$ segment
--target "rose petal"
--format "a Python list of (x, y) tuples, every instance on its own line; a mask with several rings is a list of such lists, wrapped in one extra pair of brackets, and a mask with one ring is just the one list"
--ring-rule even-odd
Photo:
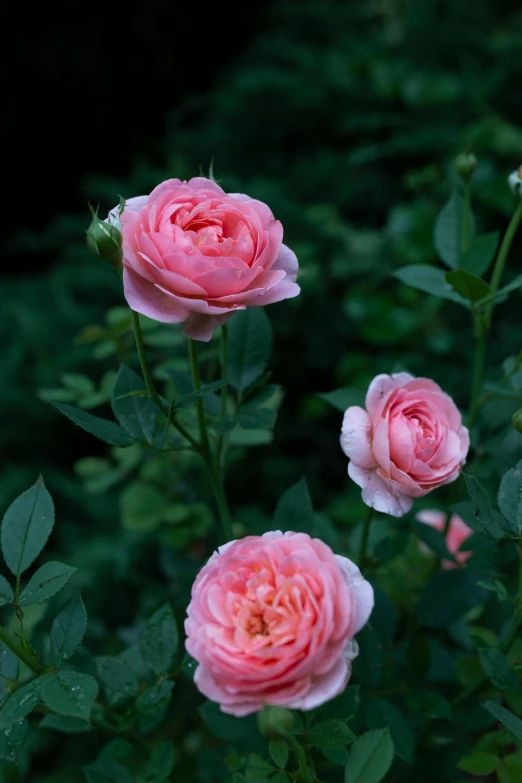
[(164, 293), (155, 285), (136, 274), (129, 268), (124, 266), (123, 273), (124, 296), (131, 309), (148, 317), (163, 323), (180, 323), (189, 317), (189, 311), (178, 302)]
[(398, 518), (401, 517), (409, 511), (413, 504), (412, 498), (401, 494), (392, 492), (387, 483), (377, 474), (376, 470), (368, 470), (360, 467), (349, 461), (348, 470), (348, 474), (356, 484), (362, 488), (362, 498), (365, 504), (379, 511)]
[(357, 464), (364, 468), (375, 468), (378, 464), (373, 454), (371, 444), (371, 438), (372, 428), (370, 418), (367, 412), (359, 406), (351, 406), (346, 411), (343, 418), (342, 431), (340, 440), (342, 449), (348, 458), (352, 460)]
[(372, 418), (380, 414), (391, 391), (402, 386), (414, 378), (408, 373), (403, 372), (395, 374), (389, 375), (384, 374), (378, 375), (374, 378), (370, 385), (366, 396), (365, 407)]

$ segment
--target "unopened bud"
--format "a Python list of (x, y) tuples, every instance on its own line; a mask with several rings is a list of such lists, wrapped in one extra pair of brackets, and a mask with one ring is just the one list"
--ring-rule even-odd
[(455, 168), (458, 173), (465, 182), (468, 182), (476, 169), (478, 165), (477, 157), (471, 153), (460, 153), (455, 160)]
[(260, 734), (268, 739), (272, 739), (286, 736), (291, 733), (293, 726), (293, 716), (290, 710), (279, 706), (265, 706), (263, 710), (257, 713), (257, 726)]
[(512, 418), (512, 425), (515, 430), (521, 433), (522, 433), (522, 408), (515, 412), (515, 413)]
[(86, 234), (87, 246), (91, 252), (118, 269), (121, 269), (122, 263), (122, 234), (120, 228), (116, 225), (108, 221), (103, 221), (99, 219), (97, 214), (91, 207), (92, 221)]
[(522, 199), (522, 165), (518, 170), (514, 171), (509, 175), (508, 180), (509, 185), (513, 193), (519, 195)]

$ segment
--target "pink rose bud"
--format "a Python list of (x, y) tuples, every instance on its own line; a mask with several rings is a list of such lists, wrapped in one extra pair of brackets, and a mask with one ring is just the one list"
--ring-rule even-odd
[(262, 710), (257, 713), (257, 725), (259, 733), (267, 739), (271, 739), (288, 736), (292, 732), (293, 724), (293, 716), (291, 711), (285, 708), (278, 706), (265, 706)]
[(414, 498), (426, 495), (433, 490), (456, 479), (465, 461), (469, 447), (469, 432), (462, 424), (461, 416), (453, 400), (434, 382), (426, 378), (416, 378), (405, 372), (392, 375), (378, 375), (371, 383), (366, 396), (366, 410), (357, 406), (349, 407), (344, 415), (340, 445), (349, 458), (348, 473), (352, 480), (362, 488), (362, 499), (369, 507), (400, 518), (412, 508)]
[(199, 663), (193, 679), (200, 691), (208, 698), (220, 704), (222, 711), (239, 717), (261, 710), (266, 705), (276, 705), (290, 709), (311, 710), (341, 693), (349, 680), (352, 662), (359, 652), (354, 636), (367, 622), (373, 608), (373, 589), (350, 560), (334, 554), (326, 544), (303, 533), (275, 531), (230, 542), (214, 553), (195, 580), (185, 623), (187, 652)]
[(96, 212), (91, 207), (92, 220), (86, 235), (87, 245), (91, 253), (99, 257), (116, 268), (121, 269), (122, 263), (122, 234), (118, 225), (108, 221), (103, 221), (99, 219)]
[[(464, 565), (466, 561), (471, 555), (471, 551), (459, 551), (462, 544), (473, 534), (473, 530), (457, 515), (453, 514), (450, 519), (448, 530), (446, 536), (446, 545), (449, 552), (453, 554), (459, 564)], [(447, 516), (444, 512), (434, 509), (427, 509), (420, 512), (415, 516), (417, 520), (430, 526), (442, 533), (444, 530)], [(441, 567), (446, 570), (456, 568), (457, 564), (448, 560), (442, 560)]]
[(123, 277), (125, 298), (132, 309), (160, 322), (182, 324), (187, 335), (193, 339), (209, 341), (217, 325), (223, 324), (235, 311), (252, 306), (262, 306), (297, 296), (301, 290), (296, 283), (298, 264), (295, 254), (282, 243), (283, 227), (265, 204), (242, 194), (226, 194), (216, 182), (197, 176), (186, 183), (173, 178), (156, 187), (150, 195), (127, 199), (120, 219), (123, 233)]

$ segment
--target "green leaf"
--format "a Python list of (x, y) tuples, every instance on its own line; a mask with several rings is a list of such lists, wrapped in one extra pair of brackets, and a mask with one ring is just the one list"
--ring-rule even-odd
[(259, 755), (256, 753), (249, 753), (247, 758), (246, 773), (245, 777), (248, 783), (256, 783), (259, 781), (266, 779), (266, 776), (275, 771), (273, 766)]
[(462, 196), (455, 192), (448, 200), (437, 217), (434, 229), (434, 245), (441, 260), (451, 269), (455, 269), (460, 266), (462, 237), (462, 230), (464, 215), (464, 204)]
[(0, 677), (9, 680), (15, 680), (18, 678), (19, 666), (19, 660), (15, 653), (0, 640)]
[(28, 733), (29, 725), (27, 720), (23, 719), (0, 731), (0, 759), (4, 759), (13, 761), (24, 742)]
[(417, 690), (406, 695), (405, 700), (407, 707), (415, 714), (424, 718), (437, 719), (452, 719), (452, 711), (450, 702), (444, 697), (436, 691), (431, 691)]
[(336, 717), (346, 722), (357, 715), (360, 701), (359, 692), (359, 685), (350, 685), (338, 696), (326, 704), (325, 711), (329, 717)]
[(306, 480), (304, 476), (300, 481), (288, 489), (281, 497), (277, 505), (275, 512), (273, 525), (275, 530), (303, 532), (310, 533), (314, 524), (314, 511)]
[(404, 716), (400, 710), (387, 700), (377, 698), (370, 701), (367, 706), (366, 713), (368, 727), (372, 729), (380, 729), (388, 727), (390, 731), (396, 754), (408, 763), (412, 762), (415, 746), (414, 736)]
[(8, 567), (15, 576), (22, 574), (34, 561), (41, 552), (47, 542), (54, 525), (54, 508), (52, 499), (44, 484), (43, 480), (40, 476), (36, 483), (28, 490), (23, 493), (13, 502), (4, 515), (1, 530), (1, 541), (3, 556)]
[(343, 413), (351, 406), (357, 406), (364, 407), (365, 401), (365, 396), (363, 392), (354, 388), (340, 388), (330, 392), (320, 393), (318, 395), (319, 397), (339, 411)]
[(272, 337), (270, 323), (263, 308), (251, 307), (235, 314), (229, 321), (228, 362), (228, 378), (231, 385), (239, 391), (243, 391), (262, 375), (266, 368), (271, 352)]
[(20, 721), (28, 715), (40, 700), (40, 688), (44, 678), (38, 677), (20, 688), (7, 699), (0, 712), (0, 730), (3, 730)]
[(100, 656), (96, 660), (98, 675), (106, 693), (108, 699), (111, 704), (116, 704), (136, 696), (138, 689), (138, 679), (128, 663), (116, 657)]
[(518, 536), (522, 536), (522, 461), (520, 461), (515, 468), (508, 471), (502, 478), (498, 495), (498, 504), (501, 511), (509, 522), (514, 533)]
[(50, 561), (39, 568), (31, 578), (20, 596), (19, 601), (20, 606), (26, 606), (46, 600), (63, 588), (71, 576), (77, 569), (68, 565), (54, 561)]
[(198, 710), (201, 717), (204, 723), (212, 734), (219, 739), (226, 742), (233, 741), (244, 738), (248, 735), (256, 732), (256, 722), (255, 717), (249, 716), (242, 718), (237, 718), (222, 712), (217, 704), (207, 701)]
[(171, 741), (165, 741), (155, 747), (151, 752), (150, 758), (147, 766), (146, 777), (147, 783), (165, 783), (172, 771), (174, 765), (175, 755), (174, 746)]
[(394, 752), (393, 743), (388, 728), (369, 731), (360, 736), (352, 746), (350, 750), (348, 759), (345, 769), (345, 783), (380, 783), (386, 775), (392, 764)]
[(169, 703), (174, 685), (174, 683), (169, 681), (165, 681), (159, 684), (149, 687), (141, 694), (136, 701), (136, 706), (139, 711), (143, 713), (149, 713), (164, 709)]
[(341, 748), (350, 743), (356, 741), (356, 736), (348, 726), (343, 721), (336, 719), (327, 719), (316, 724), (308, 731), (308, 739), (313, 745), (322, 749), (331, 750)]
[(87, 621), (87, 615), (81, 593), (77, 593), (64, 606), (53, 622), (51, 630), (50, 643), (53, 661), (57, 666), (71, 657), (81, 642), (85, 633)]
[(127, 432), (123, 427), (111, 421), (97, 417), (85, 411), (66, 404), (50, 401), (53, 406), (77, 425), (86, 431), (104, 442), (114, 446), (124, 448), (132, 445), (135, 441)]
[(134, 778), (126, 767), (116, 761), (98, 761), (93, 764), (83, 767), (83, 770), (88, 783), (134, 783)]
[(199, 389), (192, 391), (188, 394), (177, 399), (174, 406), (174, 410), (186, 409), (194, 405), (197, 399), (207, 397), (223, 387), (227, 384), (227, 380), (222, 380), (206, 384), (202, 384)]
[(99, 688), (97, 681), (90, 675), (68, 671), (62, 671), (55, 674), (45, 675), (42, 679), (41, 696), (46, 706), (57, 714), (81, 719), (89, 721), (91, 710), (97, 697)]
[(280, 737), (269, 740), (269, 749), (270, 755), (276, 766), (280, 769), (285, 769), (289, 756), (289, 749), (287, 741), (281, 737)]
[(514, 715), (513, 713), (497, 704), (496, 702), (490, 700), (485, 702), (484, 702), (482, 706), (495, 716), (507, 729), (519, 739), (522, 740), (522, 720)]
[(229, 415), (223, 417), (217, 421), (214, 427), (216, 433), (221, 434), (228, 432), (235, 428), (237, 426), (238, 420), (235, 415)]
[(474, 607), (486, 601), (487, 591), (477, 584), (478, 574), (464, 568), (460, 568), (449, 571), (442, 571), (435, 576), (423, 590), (417, 608), (417, 614), (421, 622), (428, 628), (444, 628), (453, 623)]
[(474, 275), (478, 276), (482, 276), (488, 269), (495, 257), (500, 238), (500, 232), (497, 231), (479, 236), (473, 240), (470, 247), (461, 260), (461, 268)]
[(445, 280), (461, 295), (473, 303), (482, 299), (490, 294), (490, 286), (483, 280), (479, 277), (470, 273), (463, 269), (458, 269), (445, 274)]
[(479, 657), (484, 673), (495, 687), (504, 692), (515, 693), (519, 690), (519, 685), (517, 677), (505, 655), (499, 649), (489, 648), (480, 648), (478, 651)]
[(149, 620), (142, 637), (142, 650), (145, 661), (156, 675), (167, 674), (172, 667), (179, 643), (179, 638), (176, 623), (170, 606), (166, 604), (155, 612)]
[[(135, 440), (152, 443), (155, 435), (159, 409), (147, 393), (144, 380), (125, 365), (121, 364), (112, 392), (112, 408), (115, 416), (124, 429)], [(147, 396), (140, 396), (132, 393), (143, 391)]]
[(517, 753), (513, 753), (506, 756), (502, 759), (502, 763), (507, 771), (511, 776), (513, 783), (516, 783), (522, 779), (522, 751)]
[(515, 279), (505, 286), (498, 291), (494, 299), (495, 302), (515, 290), (517, 290), (522, 287), (522, 274), (515, 277)]
[(495, 771), (499, 761), (498, 757), (490, 753), (481, 752), (478, 752), (462, 757), (459, 761), (457, 765), (458, 768), (472, 775), (488, 775)]
[(14, 593), (11, 587), (7, 581), (4, 576), (0, 575), (0, 607), (12, 602), (14, 599)]
[(440, 532), (431, 526), (415, 520), (411, 520), (410, 525), (412, 530), (424, 544), (430, 548), (439, 558), (453, 562), (457, 562), (453, 554), (450, 553), (447, 547), (445, 536)]
[(469, 307), (467, 300), (462, 297), (453, 290), (446, 280), (444, 271), (436, 267), (429, 265), (412, 265), (395, 270), (393, 276), (405, 284), (429, 294), (450, 300), (466, 307)]
[(244, 429), (261, 429), (273, 427), (277, 418), (277, 412), (273, 409), (266, 407), (252, 408), (254, 407), (245, 407), (240, 409), (238, 415), (238, 424)]
[(85, 733), (93, 730), (94, 727), (86, 721), (78, 718), (73, 718), (69, 716), (53, 715), (47, 715), (42, 720), (38, 726), (42, 728), (46, 728), (68, 734), (76, 734)]
[(489, 535), (496, 539), (500, 539), (505, 535), (497, 523), (494, 517), (491, 503), (487, 494), (477, 479), (473, 476), (463, 473), (467, 489), (470, 496), (475, 507), (475, 516)]

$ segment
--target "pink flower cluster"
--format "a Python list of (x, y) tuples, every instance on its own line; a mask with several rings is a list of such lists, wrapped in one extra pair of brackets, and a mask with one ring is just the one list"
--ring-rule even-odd
[(195, 581), (185, 627), (187, 635), (186, 649), (199, 663), (195, 675), (195, 684), (204, 695), (220, 704), (223, 711), (239, 717), (259, 710), (265, 705), (277, 705), (304, 710), (315, 708), (343, 691), (350, 676), (351, 664), (358, 652), (354, 636), (367, 622), (373, 607), (373, 589), (350, 560), (334, 554), (326, 544), (303, 533), (269, 532), (260, 537), (252, 536), (225, 544), (212, 556)]
[[(133, 310), (160, 322), (182, 324), (187, 335), (195, 340), (209, 341), (217, 325), (221, 325), (236, 311), (251, 306), (262, 306), (297, 296), (301, 290), (296, 283), (298, 264), (295, 253), (282, 243), (283, 227), (265, 204), (242, 194), (226, 194), (219, 185), (208, 179), (197, 177), (185, 182), (176, 179), (166, 180), (148, 195), (127, 199), (120, 218), (123, 238), (123, 269), (124, 291), (127, 302)], [(111, 212), (109, 220), (114, 220), (116, 209)]]
[(366, 396), (366, 409), (356, 406), (349, 407), (345, 412), (341, 436), (341, 446), (349, 459), (348, 472), (353, 481), (361, 487), (363, 502), (379, 511), (399, 518), (411, 509), (414, 498), (423, 496), (435, 489), (456, 479), (465, 461), (469, 447), (469, 433), (453, 400), (433, 381), (426, 378), (415, 378), (407, 373), (376, 376), (371, 383)]

